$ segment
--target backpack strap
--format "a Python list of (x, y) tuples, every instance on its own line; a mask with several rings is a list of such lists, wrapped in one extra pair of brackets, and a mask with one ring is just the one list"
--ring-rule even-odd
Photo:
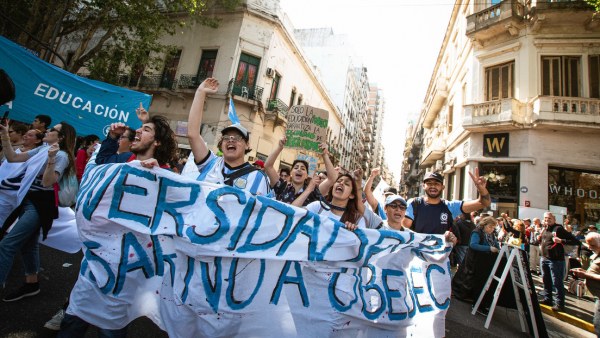
[(234, 186), (233, 185), (234, 180), (240, 177), (250, 173), (259, 169), (251, 165), (249, 165), (245, 167), (234, 172), (230, 174), (225, 174), (223, 171), (224, 183), (225, 184), (230, 186)]
[(413, 226), (416, 226), (416, 224), (418, 213), (418, 207), (421, 203), (421, 197), (417, 197), (412, 200), (411, 204), (413, 212), (413, 223), (412, 221)]

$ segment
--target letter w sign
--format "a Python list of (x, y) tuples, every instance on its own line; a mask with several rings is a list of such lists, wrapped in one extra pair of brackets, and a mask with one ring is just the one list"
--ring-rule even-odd
[(509, 133), (502, 133), (500, 134), (484, 134), (483, 141), (483, 156), (488, 157), (509, 157)]

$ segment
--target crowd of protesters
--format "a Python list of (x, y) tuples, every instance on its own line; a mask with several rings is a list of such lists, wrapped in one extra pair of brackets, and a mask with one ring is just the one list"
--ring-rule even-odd
[[(454, 297), (473, 302), (480, 293), (501, 246), (508, 244), (522, 248), (529, 257), (531, 274), (543, 274), (545, 288), (542, 301), (557, 311), (564, 310), (564, 290), (561, 286), (569, 267), (586, 269), (589, 264), (589, 252), (598, 248), (592, 246), (588, 251), (579, 249), (587, 232), (595, 232), (596, 228), (580, 229), (566, 223), (564, 227), (555, 223), (554, 215), (547, 213), (537, 218), (511, 219), (506, 212), (495, 218), (483, 210), (489, 208), (491, 201), (485, 180), (476, 168), (470, 175), (479, 196), (473, 200), (446, 200), (441, 197), (445, 189), (443, 176), (436, 172), (426, 173), (423, 182), (424, 196), (409, 198), (402, 196), (393, 188), (387, 188), (380, 200), (373, 194), (373, 186), (380, 169), (373, 169), (363, 187), (361, 169), (345, 170), (333, 165), (325, 144), (320, 145), (325, 171), (310, 172), (308, 161), (296, 159), (290, 168), (275, 168), (275, 163), (286, 144), (286, 137), (282, 138), (265, 162), (258, 160), (251, 164), (244, 157), (249, 151), (249, 132), (238, 122), (223, 129), (218, 144), (219, 156), (209, 149), (199, 133), (206, 96), (217, 92), (218, 81), (208, 78), (198, 88), (188, 117), (188, 136), (192, 156), (179, 156), (176, 137), (163, 116), (151, 116), (141, 106), (137, 112), (143, 126), (135, 130), (122, 123), (113, 123), (105, 139), (92, 135), (77, 137), (75, 128), (64, 121), (52, 126), (50, 116), (38, 115), (30, 125), (14, 121), (0, 125), (2, 147), (1, 162), (24, 162), (41, 152), (47, 152), (47, 158), (25, 198), (4, 224), (0, 236), (0, 287), (4, 284), (15, 256), (19, 251), (23, 257), (25, 280), (23, 286), (13, 292), (3, 292), (3, 301), (10, 302), (37, 295), (41, 290), (37, 277), (39, 269), (39, 237), (45, 238), (57, 216), (59, 182), (73, 176), (80, 182), (91, 160), (96, 165), (140, 160), (145, 167), (157, 166), (178, 173), (192, 167), (199, 172), (198, 180), (232, 186), (256, 195), (263, 195), (331, 218), (344, 224), (349, 231), (358, 228), (384, 229), (443, 235), (453, 245), (452, 264), (458, 267), (452, 283)], [(69, 301), (45, 327), (55, 330), (61, 329), (60, 337), (83, 335), (89, 325), (68, 311)], [(100, 330), (100, 336), (123, 336), (128, 332), (126, 326), (119, 330)], [(85, 296), (78, 293), (78, 283), (71, 292), (71, 303)], [(573, 251), (575, 260), (568, 264)], [(13, 230), (4, 234), (11, 224)], [(583, 275), (582, 269), (573, 273)]]

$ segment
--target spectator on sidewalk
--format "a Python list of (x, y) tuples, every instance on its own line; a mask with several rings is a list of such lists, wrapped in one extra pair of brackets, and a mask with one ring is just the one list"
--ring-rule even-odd
[(578, 268), (571, 270), (577, 278), (585, 278), (587, 290), (595, 297), (595, 304), (593, 322), (594, 326), (594, 330), (597, 336), (600, 337), (600, 258), (600, 235), (596, 232), (591, 232), (584, 238), (588, 247), (594, 254), (591, 258), (591, 263), (587, 271), (581, 268)]
[[(565, 275), (565, 254), (564, 245), (569, 244), (576, 245), (580, 243), (577, 239), (560, 224), (556, 224), (554, 215), (547, 211), (544, 215), (544, 228), (539, 238), (541, 247), (542, 256), (541, 261), (542, 277), (544, 285), (544, 290), (542, 293), (543, 298), (542, 303), (551, 306), (553, 311), (564, 311), (565, 307), (565, 291), (563, 282)], [(556, 289), (556, 296), (553, 300), (553, 289)]]
[(539, 274), (540, 266), (540, 261), (541, 253), (539, 237), (543, 229), (539, 218), (534, 218), (530, 230), (529, 242), (530, 246), (529, 254), (530, 264), (530, 268), (531, 272), (535, 274)]
[(471, 221), (470, 214), (462, 213), (464, 214), (459, 215), (456, 224), (459, 234), (458, 238), (461, 239), (455, 248), (454, 247), (455, 253), (456, 262), (458, 265), (462, 265), (469, 247), (470, 243), (471, 234), (476, 227), (476, 225)]

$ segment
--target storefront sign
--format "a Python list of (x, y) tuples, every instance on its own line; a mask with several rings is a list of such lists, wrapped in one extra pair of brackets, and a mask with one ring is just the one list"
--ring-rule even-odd
[(483, 137), (483, 156), (488, 157), (509, 157), (509, 133), (501, 133), (499, 134), (485, 134)]
[(588, 190), (581, 188), (576, 188), (568, 186), (563, 186), (552, 184), (549, 185), (549, 190), (551, 194), (554, 194), (568, 196), (575, 196), (581, 198), (586, 197), (592, 199), (598, 199), (599, 194), (597, 190)]

